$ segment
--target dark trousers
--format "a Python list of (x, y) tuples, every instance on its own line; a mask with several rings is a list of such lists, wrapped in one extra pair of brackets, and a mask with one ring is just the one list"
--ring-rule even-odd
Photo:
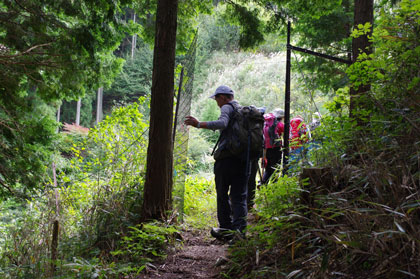
[(243, 231), (246, 227), (247, 223), (246, 216), (247, 218), (247, 188), (248, 176), (246, 173), (246, 162), (240, 160), (234, 157), (229, 157), (215, 161), (214, 169), (217, 199), (217, 215), (220, 227), (223, 228)]
[(256, 187), (256, 177), (258, 170), (258, 159), (254, 160), (252, 160), (250, 164), (250, 175), (248, 181), (248, 188), (247, 205), (248, 211), (253, 207), (254, 203)]
[(267, 184), (271, 176), (274, 172), (276, 169), (277, 165), (281, 163), (282, 155), (281, 147), (277, 147), (273, 148), (267, 148), (266, 153), (267, 165), (266, 165), (263, 179), (262, 184)]

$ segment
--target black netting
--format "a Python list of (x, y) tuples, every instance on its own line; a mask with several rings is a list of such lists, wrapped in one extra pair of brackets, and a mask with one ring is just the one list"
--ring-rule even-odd
[(187, 168), (187, 158), (189, 133), (183, 122), (186, 116), (190, 115), (193, 85), (195, 60), (196, 55), (197, 35), (196, 35), (193, 40), (182, 64), (182, 68), (179, 76), (178, 91), (176, 98), (176, 111), (175, 116), (173, 138), (174, 136), (174, 193), (173, 191), (174, 204), (179, 214), (179, 220), (183, 221), (183, 215), (185, 184)]

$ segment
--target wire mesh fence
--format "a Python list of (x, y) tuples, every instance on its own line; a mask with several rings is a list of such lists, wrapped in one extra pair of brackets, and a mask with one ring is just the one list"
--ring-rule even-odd
[(178, 85), (178, 91), (176, 101), (176, 110), (174, 122), (173, 138), (174, 142), (174, 190), (173, 192), (174, 206), (179, 215), (178, 219), (183, 222), (184, 208), (184, 202), (185, 184), (188, 166), (188, 147), (189, 133), (187, 128), (183, 123), (186, 116), (190, 115), (194, 75), (195, 60), (196, 56), (197, 34), (196, 34), (191, 44), (182, 64)]

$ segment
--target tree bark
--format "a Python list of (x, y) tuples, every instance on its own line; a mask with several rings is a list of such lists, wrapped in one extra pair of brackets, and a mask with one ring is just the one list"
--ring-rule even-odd
[[(132, 36), (131, 45), (131, 57), (132, 61), (134, 59), (134, 55), (136, 48), (137, 34), (133, 34)], [(136, 15), (134, 11), (133, 12), (133, 22), (136, 23)]]
[[(59, 105), (57, 109), (56, 119), (57, 123), (60, 123), (61, 105)], [(59, 131), (59, 126), (57, 126), (56, 131), (57, 134)]]
[(172, 135), (173, 113), (174, 88), (175, 49), (176, 43), (177, 16), (178, 0), (159, 0), (157, 8), (155, 43), (154, 50), (150, 118), (149, 142), (147, 154), (147, 165), (142, 214), (143, 220), (154, 219), (161, 220), (165, 218), (171, 208), (172, 203), (173, 151)]
[(81, 104), (81, 98), (79, 98), (77, 102), (76, 118), (76, 125), (79, 126), (80, 126), (80, 120)]
[(57, 189), (56, 168), (54, 161), (52, 164), (53, 178), (53, 180), (55, 191), (56, 217), (55, 215), (56, 218), (53, 223), (53, 228), (51, 246), (51, 273), (52, 277), (53, 277), (56, 270), (56, 264), (58, 256), (58, 249), (59, 227), (59, 219), (58, 221), (60, 211), (59, 202), (59, 194)]
[(96, 125), (97, 125), (102, 121), (103, 117), (103, 87), (99, 87), (101, 88), (98, 88), (97, 97), (97, 104), (96, 121)]
[[(354, 25), (356, 29), (359, 24), (364, 24), (368, 22), (372, 23), (372, 27), (369, 34), (360, 36), (352, 40), (352, 49), (353, 63), (356, 62), (358, 56), (363, 52), (368, 54), (372, 53), (371, 43), (367, 37), (372, 35), (373, 27), (373, 0), (355, 0), (354, 5)], [(369, 84), (365, 85), (362, 85), (357, 88), (351, 87), (350, 92), (350, 116), (358, 118), (356, 113), (359, 108), (363, 108), (363, 98), (364, 94), (370, 90), (370, 85)], [(359, 118), (358, 123), (360, 124), (360, 120)]]

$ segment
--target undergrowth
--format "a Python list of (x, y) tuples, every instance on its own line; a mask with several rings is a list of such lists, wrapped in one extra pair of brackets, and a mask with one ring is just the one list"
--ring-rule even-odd
[[(165, 256), (165, 247), (175, 244), (176, 227), (167, 223), (140, 223), (147, 140), (147, 124), (139, 110), (139, 103), (114, 110), (113, 114), (102, 121), (98, 127), (90, 130), (88, 135), (81, 139), (77, 134), (77, 144), (65, 145), (65, 156), (56, 161), (57, 177), (56, 184), (52, 181), (38, 197), (19, 204), (20, 210), (13, 216), (2, 215), (3, 220), (9, 218), (13, 221), (7, 225), (2, 222), (1, 231), (3, 236), (0, 251), (0, 278), (120, 278), (141, 272), (148, 264)], [(66, 135), (66, 142), (71, 140), (72, 134)], [(57, 246), (53, 245), (53, 237), (57, 239)], [(57, 256), (52, 258), (54, 248)], [(9, 201), (9, 207), (15, 205)], [(59, 233), (54, 236), (54, 229)]]
[[(260, 201), (260, 220), (250, 231), (250, 237), (231, 249), (231, 265), (224, 275), (230, 278), (409, 278), (420, 278), (420, 141), (418, 96), (419, 88), (418, 68), (420, 55), (419, 34), (419, 14), (415, 1), (402, 1), (392, 16), (383, 14), (373, 35), (375, 54), (364, 56), (349, 68), (348, 74), (353, 85), (362, 84), (371, 84), (371, 90), (364, 96), (356, 115), (360, 123), (348, 117), (348, 99), (335, 99), (329, 106), (331, 116), (323, 118), (322, 125), (317, 130), (314, 137), (320, 146), (307, 154), (308, 161), (300, 164), (305, 169), (312, 163), (322, 175), (315, 179), (311, 177), (298, 195), (291, 195), (290, 203), (280, 204), (276, 195), (265, 195), (268, 202)], [(279, 178), (280, 188), (283, 182), (290, 178)], [(306, 177), (304, 170), (300, 178)], [(297, 174), (304, 169), (298, 169)]]
[(216, 222), (217, 218), (215, 217), (216, 207), (216, 197), (214, 181), (212, 178), (196, 177), (188, 176), (185, 184), (184, 209), (185, 216), (184, 219), (185, 225), (193, 228), (200, 229), (216, 226)]

